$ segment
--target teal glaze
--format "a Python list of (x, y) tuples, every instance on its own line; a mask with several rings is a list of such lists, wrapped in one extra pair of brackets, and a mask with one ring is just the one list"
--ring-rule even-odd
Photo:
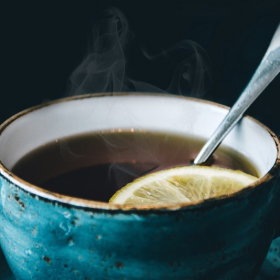
[(271, 245), (266, 259), (261, 268), (261, 270), (257, 279), (255, 280), (262, 280), (260, 279), (271, 280), (276, 280), (280, 279), (280, 237), (279, 237), (273, 241)]
[(124, 279), (128, 280), (145, 279), (170, 279), (174, 280), (189, 279), (205, 279), (209, 280), (230, 279), (254, 279), (264, 259), (274, 235), (274, 225), (279, 212), (277, 179), (270, 181), (270, 185), (264, 184), (251, 191), (232, 198), (211, 201), (201, 205), (173, 210), (108, 210), (84, 208), (51, 201), (31, 194), (9, 182), (6, 178), (1, 177), (1, 209), (0, 240), (3, 251), (16, 279)]

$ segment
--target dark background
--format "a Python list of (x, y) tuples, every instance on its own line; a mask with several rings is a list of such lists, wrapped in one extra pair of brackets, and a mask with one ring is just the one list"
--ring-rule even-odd
[[(1, 78), (0, 123), (17, 112), (45, 101), (67, 96), (68, 77), (83, 59), (87, 51), (92, 27), (96, 22), (102, 10), (112, 6), (119, 8), (127, 18), (136, 42), (129, 54), (129, 65), (133, 78), (155, 85), (160, 88), (166, 89), (171, 77), (170, 65), (161, 61), (158, 65), (149, 63), (142, 55), (139, 46), (144, 46), (150, 53), (157, 53), (179, 41), (188, 39), (194, 41), (203, 47), (211, 61), (211, 87), (207, 86), (207, 90), (203, 98), (231, 106), (247, 83), (258, 65), (267, 48), (271, 38), (280, 20), (280, 0), (252, 1), (180, 1), (176, 0), (164, 1), (120, 1), (115, 0), (107, 1), (13, 1), (1, 1)], [(279, 106), (280, 80), (280, 75), (249, 109), (248, 113), (252, 115), (267, 125), (278, 134), (280, 134), (280, 110)]]

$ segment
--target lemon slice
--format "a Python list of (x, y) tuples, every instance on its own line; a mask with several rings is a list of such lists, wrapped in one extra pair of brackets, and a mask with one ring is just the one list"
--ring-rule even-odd
[(116, 192), (110, 200), (109, 203), (130, 205), (153, 205), (175, 203), (187, 203), (203, 201), (203, 200), (223, 195), (229, 195), (240, 190), (258, 180), (258, 178), (244, 173), (240, 171), (236, 171), (228, 169), (213, 167), (191, 166), (184, 167), (179, 167), (152, 173), (135, 180)]

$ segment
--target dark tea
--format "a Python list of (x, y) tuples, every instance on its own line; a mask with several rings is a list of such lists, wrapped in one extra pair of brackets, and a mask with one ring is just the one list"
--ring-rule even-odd
[[(26, 155), (16, 163), (12, 170), (16, 175), (27, 181), (50, 191), (74, 197), (107, 202), (115, 192), (136, 178), (147, 173), (177, 166), (189, 165), (201, 148), (204, 142), (199, 139), (182, 135), (159, 132), (137, 131), (131, 130), (118, 130), (84, 134), (66, 138), (59, 139), (38, 148)], [(209, 162), (210, 165), (223, 167), (241, 171), (258, 177), (257, 169), (241, 154), (233, 150), (219, 147)]]

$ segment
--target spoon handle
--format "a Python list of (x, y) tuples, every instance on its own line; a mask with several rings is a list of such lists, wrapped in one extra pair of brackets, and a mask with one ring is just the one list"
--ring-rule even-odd
[(221, 123), (213, 134), (203, 147), (195, 159), (193, 164), (203, 164), (212, 154), (231, 130), (238, 122), (242, 117), (244, 113), (247, 109), (277, 75), (280, 71), (280, 24), (275, 33), (267, 51), (259, 66), (253, 76), (249, 83), (236, 102)]

